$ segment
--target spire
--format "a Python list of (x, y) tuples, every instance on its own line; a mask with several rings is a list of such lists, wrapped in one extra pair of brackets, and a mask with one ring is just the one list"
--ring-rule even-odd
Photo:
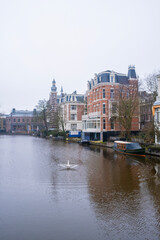
[(63, 94), (63, 87), (61, 85), (61, 94)]
[(53, 78), (51, 90), (52, 92), (56, 92), (57, 90), (55, 78), (54, 80)]

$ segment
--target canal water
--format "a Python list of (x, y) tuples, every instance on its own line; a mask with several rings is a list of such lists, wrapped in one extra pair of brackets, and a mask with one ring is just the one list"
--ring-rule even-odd
[[(128, 240), (132, 239), (139, 240), (160, 240), (160, 179), (155, 173), (154, 167), (158, 164), (158, 159), (151, 158), (139, 159), (132, 157), (128, 157), (114, 153), (112, 149), (94, 147), (94, 146), (87, 147), (81, 146), (76, 143), (68, 143), (26, 136), (0, 136), (0, 240), (110, 240)], [(79, 166), (74, 170), (66, 170), (61, 168), (59, 164), (67, 163), (67, 160)]]

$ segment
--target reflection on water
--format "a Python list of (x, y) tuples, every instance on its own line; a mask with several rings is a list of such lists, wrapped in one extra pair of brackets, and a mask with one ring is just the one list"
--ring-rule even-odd
[[(37, 138), (21, 136), (0, 136), (0, 143), (0, 239), (5, 240), (32, 239), (36, 240), (47, 239), (64, 240), (96, 239), (160, 239), (160, 179), (155, 173), (155, 167), (158, 163), (157, 159), (150, 158), (140, 159), (119, 154), (114, 153), (112, 149), (108, 149), (91, 146), (84, 147), (77, 144), (71, 143), (58, 142)], [(73, 164), (79, 165), (76, 170), (63, 170), (59, 168), (59, 164), (66, 164), (68, 159)]]

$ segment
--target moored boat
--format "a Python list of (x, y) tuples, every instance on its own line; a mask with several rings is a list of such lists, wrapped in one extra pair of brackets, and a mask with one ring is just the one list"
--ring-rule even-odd
[(114, 141), (113, 149), (118, 152), (131, 155), (144, 156), (145, 156), (145, 148), (142, 148), (139, 143), (134, 142), (120, 141)]
[(90, 143), (90, 141), (88, 140), (82, 139), (84, 140), (78, 141), (79, 144), (84, 145), (89, 145)]

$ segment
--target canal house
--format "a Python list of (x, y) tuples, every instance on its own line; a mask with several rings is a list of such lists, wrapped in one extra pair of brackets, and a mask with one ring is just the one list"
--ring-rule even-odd
[[(97, 140), (106, 141), (110, 136), (114, 136), (119, 135), (120, 131), (124, 130), (118, 121), (118, 114), (116, 109), (119, 103), (119, 93), (122, 88), (127, 99), (128, 89), (131, 87), (138, 92), (138, 79), (136, 75), (135, 66), (128, 66), (128, 74), (123, 74), (108, 70), (95, 75), (93, 79), (91, 79), (88, 83), (86, 95), (87, 99), (87, 114), (82, 116), (82, 128), (83, 134), (82, 132), (83, 139), (92, 140)], [(133, 115), (131, 127), (131, 131), (136, 133), (139, 129), (139, 115), (138, 111)]]
[(69, 94), (63, 93), (63, 89), (61, 89), (61, 95), (58, 95), (57, 98), (57, 103), (61, 110), (64, 123), (65, 130), (70, 132), (70, 135), (75, 135), (79, 136), (79, 135), (82, 130), (82, 115), (84, 114), (85, 104), (85, 99), (84, 94), (78, 94), (77, 91), (72, 92), (74, 93)]

